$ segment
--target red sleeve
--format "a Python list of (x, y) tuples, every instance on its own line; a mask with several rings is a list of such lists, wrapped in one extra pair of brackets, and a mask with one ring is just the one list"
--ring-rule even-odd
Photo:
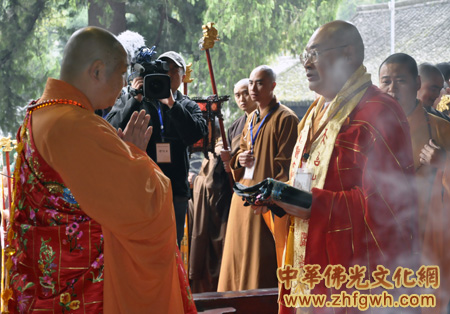
[(349, 122), (341, 128), (336, 141), (323, 189), (313, 189), (313, 201), (311, 209), (310, 228), (308, 236), (306, 263), (311, 264), (321, 264), (323, 268), (328, 264), (340, 264), (345, 267), (357, 264), (368, 267), (368, 271), (373, 271), (377, 265), (383, 265), (391, 269), (400, 266), (416, 269), (417, 254), (417, 204), (415, 192), (411, 143), (408, 124), (404, 115), (399, 106), (393, 99), (382, 96), (370, 97), (373, 89), (366, 94), (350, 116)]

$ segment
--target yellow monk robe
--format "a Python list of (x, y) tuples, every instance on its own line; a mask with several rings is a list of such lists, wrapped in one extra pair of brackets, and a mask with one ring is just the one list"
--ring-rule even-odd
[(176, 231), (172, 203), (172, 194), (170, 181), (144, 152), (133, 145), (119, 139), (114, 128), (103, 119), (95, 114), (89, 101), (81, 92), (70, 85), (61, 81), (49, 79), (45, 90), (40, 100), (51, 99), (70, 99), (78, 102), (89, 110), (70, 105), (55, 105), (37, 110), (33, 113), (32, 128), (37, 149), (48, 164), (58, 173), (69, 188), (83, 211), (102, 225), (104, 239), (104, 257), (105, 261), (104, 286), (104, 313), (183, 313), (183, 309), (175, 256)]
[[(450, 262), (450, 253), (448, 249), (450, 241), (450, 189), (449, 185), (450, 165), (450, 123), (434, 115), (427, 113), (420, 102), (407, 118), (410, 126), (414, 163), (416, 172), (419, 207), (419, 230), (422, 247), (422, 256), (421, 265), (439, 265), (441, 274), (441, 284), (439, 289), (433, 293), (437, 296), (437, 306), (429, 309), (424, 308), (422, 313), (440, 313), (445, 310), (450, 298), (450, 292), (449, 288), (450, 278), (449, 266)], [(425, 144), (429, 143), (430, 138), (445, 151), (445, 162), (442, 169), (437, 169), (428, 165), (421, 165), (419, 159), (420, 153)]]
[[(277, 287), (276, 269), (278, 256), (280, 263), (285, 240), (284, 238), (275, 239), (271, 232), (275, 229), (286, 229), (287, 215), (281, 219), (277, 216), (273, 219), (270, 211), (263, 216), (254, 215), (252, 208), (243, 206), (244, 201), (234, 193), (231, 203), (218, 286), (218, 291), (230, 291)], [(274, 98), (267, 108), (261, 111), (259, 122), (254, 123), (253, 135), (255, 135), (264, 118), (272, 109), (277, 108), (268, 117), (261, 128), (254, 145), (255, 167), (253, 179), (243, 179), (244, 171), (238, 164), (238, 154), (251, 149), (249, 124), (256, 111), (250, 113), (243, 130), (239, 151), (232, 157), (230, 164), (235, 181), (248, 186), (253, 185), (269, 177), (282, 181), (287, 181), (291, 155), (297, 136), (297, 125), (299, 120), (293, 111), (282, 105), (276, 107), (278, 102)]]

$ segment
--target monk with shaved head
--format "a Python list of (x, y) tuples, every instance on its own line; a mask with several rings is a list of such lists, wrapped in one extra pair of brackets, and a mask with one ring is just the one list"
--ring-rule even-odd
[[(239, 140), (239, 147), (230, 160), (230, 168), (235, 181), (246, 186), (253, 185), (268, 177), (274, 177), (282, 181), (287, 181), (291, 152), (296, 142), (298, 118), (293, 111), (279, 102), (275, 96), (276, 76), (272, 68), (266, 65), (260, 65), (253, 69), (248, 79), (248, 93), (251, 99), (257, 106), (254, 111), (247, 115)], [(234, 194), (231, 201), (230, 209), (218, 284), (218, 291), (225, 291), (248, 290), (262, 288), (271, 288), (277, 286), (276, 270), (281, 257), (285, 239), (274, 237), (274, 228), (279, 225), (286, 226), (286, 218), (275, 217), (269, 213), (262, 216), (255, 216), (252, 211), (238, 195)], [(242, 88), (237, 88), (234, 93), (239, 92)], [(247, 86), (241, 85), (245, 92)]]
[[(357, 289), (362, 293), (378, 294), (387, 288), (376, 283), (376, 279), (386, 271), (392, 275), (398, 266), (416, 269), (417, 256), (416, 251), (417, 207), (412, 180), (414, 171), (409, 127), (404, 113), (398, 103), (373, 85), (370, 76), (363, 65), (364, 48), (362, 39), (355, 25), (342, 21), (333, 21), (318, 28), (313, 34), (301, 56), (310, 88), (319, 95), (299, 124), (299, 135), (292, 156), (289, 177), (289, 184), (304, 192), (310, 192), (309, 206), (283, 203), (283, 199), (273, 201), (290, 215), (290, 227), (286, 242), (284, 266), (290, 265), (298, 269), (305, 266), (290, 283), (290, 287), (282, 284), (280, 303), (280, 313), (296, 313), (296, 307), (303, 306), (289, 301), (289, 295), (306, 294), (320, 294), (328, 296), (327, 302), (332, 300), (330, 295), (344, 292), (350, 295)], [(328, 308), (324, 305), (309, 309), (309, 313), (360, 313), (359, 308), (340, 303), (340, 307)], [(397, 311), (390, 309), (373, 308), (374, 313), (391, 313)], [(318, 281), (313, 279), (316, 273), (323, 274), (323, 279)], [(339, 283), (337, 278), (355, 279)], [(283, 280), (283, 271), (277, 274)], [(344, 273), (352, 277), (345, 277)]]
[(18, 154), (14, 177), (14, 196), (8, 235), (8, 243), (11, 253), (10, 260), (6, 263), (7, 287), (4, 297), (9, 312), (95, 313), (184, 313), (182, 298), (188, 287), (180, 287), (176, 256), (176, 235), (170, 181), (144, 152), (153, 129), (147, 127), (150, 117), (143, 112), (134, 114), (124, 131), (117, 131), (93, 111), (113, 106), (124, 84), (124, 75), (127, 69), (127, 54), (114, 35), (100, 28), (88, 27), (73, 33), (66, 46), (61, 66), (60, 80), (49, 78), (42, 96), (28, 106), (25, 119), (17, 134)]

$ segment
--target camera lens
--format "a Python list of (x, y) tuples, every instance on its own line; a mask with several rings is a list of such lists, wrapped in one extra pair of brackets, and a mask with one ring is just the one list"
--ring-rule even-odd
[(162, 99), (170, 97), (170, 76), (163, 74), (149, 74), (144, 77), (144, 97), (151, 99)]

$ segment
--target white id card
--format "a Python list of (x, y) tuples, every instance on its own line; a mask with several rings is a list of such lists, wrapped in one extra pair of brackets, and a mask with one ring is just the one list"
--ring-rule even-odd
[(171, 163), (171, 154), (170, 143), (156, 143), (156, 162), (159, 163)]
[(295, 176), (293, 184), (294, 187), (307, 192), (311, 192), (311, 183), (312, 179), (313, 171), (310, 170), (305, 168), (299, 168), (296, 173)]
[(256, 159), (255, 159), (252, 167), (250, 168), (246, 167), (245, 169), (245, 173), (244, 174), (243, 179), (246, 179), (253, 180), (254, 171), (256, 162)]

